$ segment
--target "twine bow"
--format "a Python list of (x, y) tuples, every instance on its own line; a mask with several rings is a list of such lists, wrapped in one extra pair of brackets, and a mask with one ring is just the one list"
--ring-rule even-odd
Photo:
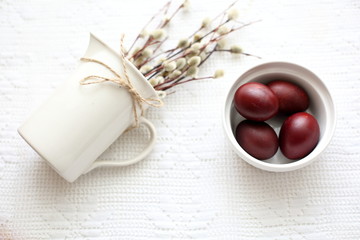
[(89, 58), (82, 58), (79, 60), (86, 62), (90, 62), (98, 64), (104, 67), (112, 73), (116, 77), (111, 78), (95, 75), (91, 75), (87, 76), (80, 80), (80, 84), (83, 85), (95, 84), (105, 82), (111, 82), (116, 84), (128, 91), (132, 98), (133, 102), (133, 110), (135, 121), (134, 127), (139, 127), (139, 118), (137, 112), (137, 106), (139, 107), (141, 112), (140, 116), (143, 116), (144, 112), (143, 103), (147, 104), (154, 107), (161, 107), (163, 104), (162, 100), (153, 98), (145, 98), (141, 96), (138, 92), (133, 86), (127, 73), (127, 69), (126, 65), (123, 45), (123, 41), (124, 35), (122, 35), (120, 42), (120, 55), (122, 63), (123, 71), (125, 77), (123, 79), (119, 73), (118, 73), (108, 65), (98, 60)]

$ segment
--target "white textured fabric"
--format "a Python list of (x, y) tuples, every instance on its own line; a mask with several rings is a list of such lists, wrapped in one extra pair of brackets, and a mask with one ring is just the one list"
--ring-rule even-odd
[[(265, 59), (277, 59), (304, 64), (322, 78), (332, 93), (337, 109), (337, 128), (331, 144), (316, 162), (301, 170), (285, 173), (270, 173), (256, 169), (238, 158), (229, 145), (221, 125), (221, 114), (226, 91), (243, 71), (258, 62), (257, 58), (232, 56), (228, 54), (215, 54), (202, 69), (201, 74), (212, 74), (215, 69), (223, 68), (227, 75), (222, 79), (193, 83), (176, 88), (176, 93), (167, 96), (165, 108), (148, 110), (147, 116), (155, 125), (158, 131), (157, 145), (151, 155), (139, 164), (124, 168), (106, 168), (95, 170), (71, 184), (64, 181), (19, 137), (16, 130), (29, 114), (36, 109), (71, 72), (86, 49), (89, 31), (93, 31), (107, 43), (117, 49), (121, 32), (126, 33), (126, 45), (130, 42), (145, 23), (165, 2), (140, 0), (124, 1), (20, 1), (2, 0), (0, 4), (0, 239), (135, 239), (360, 239), (360, 96), (360, 2), (356, 0), (289, 1), (285, 0), (243, 0), (238, 3), (242, 21), (262, 19), (263, 21), (232, 35), (231, 41), (240, 44), (246, 52), (261, 56)], [(219, 0), (213, 1), (193, 1), (190, 12), (179, 15), (171, 25), (173, 40), (190, 35), (205, 16), (213, 16), (231, 2)], [(120, 160), (134, 156), (146, 142), (142, 139), (145, 129), (138, 129), (121, 137), (100, 159)]]

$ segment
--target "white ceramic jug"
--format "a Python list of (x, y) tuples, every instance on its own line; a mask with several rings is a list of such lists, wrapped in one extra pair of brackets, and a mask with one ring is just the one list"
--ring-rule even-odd
[[(153, 148), (156, 135), (155, 128), (150, 122), (140, 115), (140, 111), (136, 111), (138, 115), (139, 123), (144, 125), (149, 129), (150, 139), (146, 148), (136, 157), (127, 161), (118, 162), (108, 161), (97, 162), (96, 159), (127, 129), (133, 125), (135, 120), (133, 108), (134, 103), (131, 94), (124, 88), (110, 82), (87, 85), (80, 85), (80, 80), (91, 75), (96, 75), (112, 78), (113, 74), (107, 69), (96, 63), (80, 61), (79, 65), (75, 71), (55, 92), (17, 131), (34, 150), (51, 165), (55, 171), (69, 182), (73, 182), (81, 175), (99, 166), (126, 166), (137, 162), (145, 158)], [(84, 57), (98, 60), (108, 65), (118, 73), (122, 75), (123, 71), (120, 55), (114, 51), (92, 34), (90, 34), (90, 42)], [(145, 98), (157, 98), (156, 92), (141, 73), (131, 64), (131, 63), (126, 60), (126, 67), (130, 81), (138, 93)], [(143, 109), (147, 108), (148, 104), (143, 104)]]

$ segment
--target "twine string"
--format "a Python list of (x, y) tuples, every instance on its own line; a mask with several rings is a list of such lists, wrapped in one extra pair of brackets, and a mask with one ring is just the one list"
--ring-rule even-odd
[(102, 66), (111, 72), (115, 77), (111, 78), (97, 75), (91, 75), (87, 76), (80, 80), (80, 84), (82, 85), (97, 84), (105, 82), (111, 82), (116, 84), (128, 91), (132, 98), (133, 102), (133, 110), (135, 122), (133, 127), (139, 127), (139, 119), (137, 111), (137, 107), (141, 108), (140, 109), (140, 116), (143, 116), (144, 112), (143, 103), (147, 104), (154, 107), (160, 107), (163, 105), (163, 101), (161, 99), (151, 98), (146, 98), (142, 97), (139, 93), (133, 86), (128, 75), (125, 58), (124, 51), (123, 43), (124, 35), (122, 35), (120, 42), (120, 56), (122, 64), (123, 70), (124, 78), (107, 64), (103, 62), (96, 59), (88, 58), (82, 58), (79, 60), (86, 62), (90, 62), (98, 64)]

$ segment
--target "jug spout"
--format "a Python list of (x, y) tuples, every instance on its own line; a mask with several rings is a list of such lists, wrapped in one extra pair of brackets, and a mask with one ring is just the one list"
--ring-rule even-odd
[(83, 57), (86, 58), (91, 58), (97, 53), (102, 50), (106, 49), (108, 51), (114, 51), (111, 49), (104, 43), (92, 33), (90, 33), (89, 41), (87, 49)]

